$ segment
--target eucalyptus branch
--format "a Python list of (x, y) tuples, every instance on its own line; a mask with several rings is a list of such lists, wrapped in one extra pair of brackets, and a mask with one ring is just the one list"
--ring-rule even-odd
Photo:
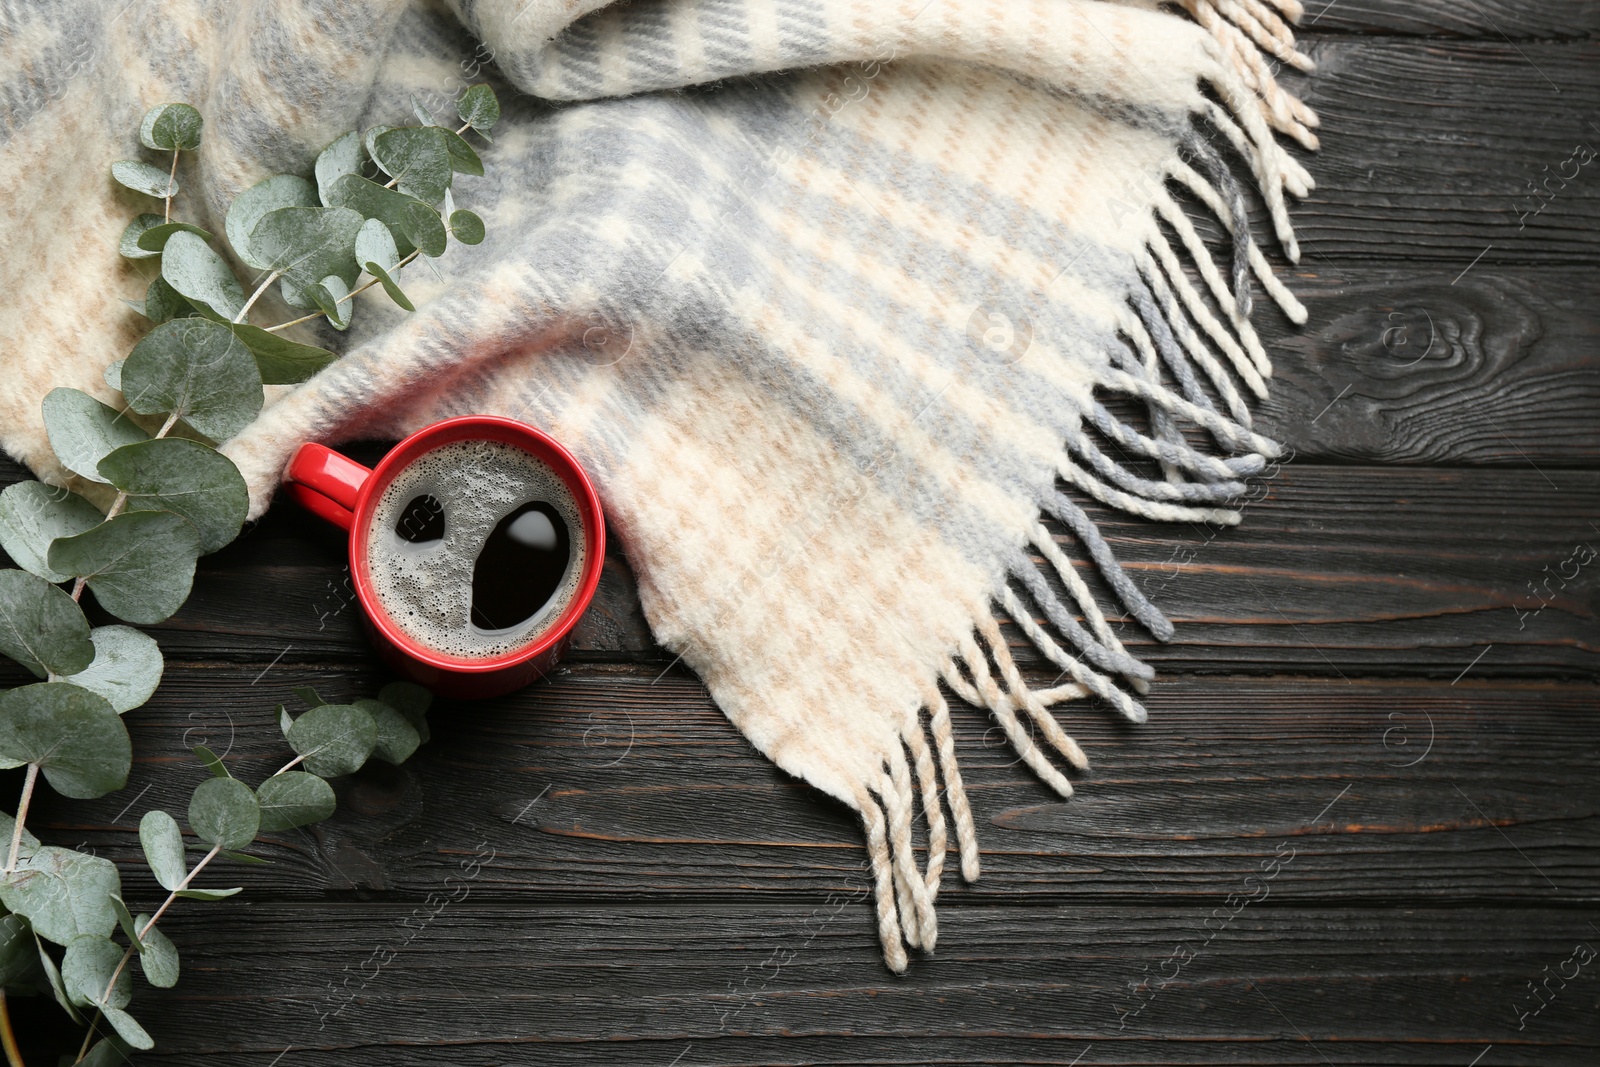
[(19, 857), (25, 820), (40, 767), (35, 761), (28, 764), (16, 815), (9, 851), (3, 871), (0, 871), (0, 878), (8, 878), (16, 867)]
[(9, 1067), (26, 1067), (15, 1038), (3, 987), (0, 987), (0, 1047), (3, 1047)]
[(257, 300), (273, 282), (282, 276), (283, 270), (273, 270), (268, 274), (251, 295), (233, 320), (236, 324), (245, 322), (249, 311)]
[(167, 194), (164, 198), (164, 222), (170, 223), (172, 202), (173, 185), (179, 160), (180, 149), (173, 148), (173, 157), (166, 190)]
[[(282, 323), (264, 328), (266, 332), (273, 333), (323, 316), (319, 311), (302, 317)], [(336, 301), (336, 306), (351, 301), (354, 297), (380, 283), (381, 279), (372, 278)], [(420, 255), (420, 250), (414, 250), (396, 264), (395, 268), (396, 272), (412, 262)]]

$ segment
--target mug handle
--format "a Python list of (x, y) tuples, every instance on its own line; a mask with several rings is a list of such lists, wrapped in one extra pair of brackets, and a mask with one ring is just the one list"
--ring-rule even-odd
[(351, 530), (358, 498), (366, 480), (372, 473), (370, 469), (322, 445), (307, 442), (296, 450), (285, 471), (285, 486), (292, 498), (309, 511), (347, 531)]

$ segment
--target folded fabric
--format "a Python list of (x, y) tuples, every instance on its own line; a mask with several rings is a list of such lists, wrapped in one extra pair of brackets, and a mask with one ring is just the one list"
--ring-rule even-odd
[[(1228, 502), (1277, 449), (1250, 429), (1249, 397), (1264, 395), (1270, 365), (1249, 320), (1256, 285), (1297, 322), (1305, 317), (1252, 238), (1245, 189), (1255, 186), (1285, 255), (1297, 258), (1284, 198), (1312, 185), (1272, 131), (1314, 147), (1315, 116), (1275, 83), (1277, 63), (1309, 68), (1290, 36), (1294, 0), (1182, 0), (1183, 15), (1131, 0), (920, 0), (874, 3), (839, 0), (454, 0), (450, 6), (400, 0), (192, 0), (134, 7), (53, 0), (3, 5), (3, 287), (7, 348), (0, 352), (0, 445), (50, 480), (67, 481), (44, 442), (39, 401), (52, 386), (75, 386), (116, 402), (100, 372), (136, 340), (141, 322), (116, 300), (143, 292), (139, 271), (115, 251), (129, 209), (104, 166), (133, 152), (139, 114), (155, 102), (188, 100), (208, 118), (205, 146), (184, 170), (183, 216), (217, 233), (233, 196), (270, 172), (307, 172), (318, 150), (346, 128), (409, 119), (413, 98), (440, 111), (473, 80), (494, 79), (506, 108), (481, 177), (457, 182), (457, 201), (486, 217), (489, 240), (447, 252), (435, 277), (409, 270), (414, 315), (370, 291), (349, 335), (301, 327), (343, 358), (276, 401), (225, 449), (245, 474), (259, 516), (299, 442), (396, 437), (442, 417), (475, 412), (521, 417), (567, 443), (593, 476), (632, 565), (655, 639), (698, 673), (734, 725), (774, 762), (862, 813), (886, 961), (896, 970), (936, 942), (935, 900), (952, 830), (964, 877), (979, 876), (979, 851), (941, 684), (990, 713), (1031, 769), (1064, 797), (1086, 759), (1051, 708), (1089, 697), (1138, 722), (1151, 670), (1123, 646), (1105, 613), (1119, 606), (1160, 638), (1172, 628), (1117, 564), (1080, 503), (1090, 499), (1157, 520), (1237, 522)], [(1060, 685), (1029, 687), (999, 629), (1006, 617), (1061, 671)], [(1214, 255), (1176, 196), (1197, 200), (1229, 236)]]

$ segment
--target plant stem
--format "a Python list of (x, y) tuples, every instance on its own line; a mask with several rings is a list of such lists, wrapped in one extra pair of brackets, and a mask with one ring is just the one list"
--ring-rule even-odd
[(249, 298), (234, 320), (236, 324), (245, 322), (249, 310), (269, 286), (281, 276), (282, 270), (276, 270), (269, 273)]
[[(274, 332), (315, 319), (324, 314), (320, 311), (286, 322), (264, 328), (266, 332)], [(359, 294), (380, 283), (378, 279), (374, 278), (346, 294), (336, 302), (336, 306), (352, 299)], [(419, 249), (413, 251), (397, 263), (394, 270), (396, 272), (416, 259), (420, 253)]]
[(3, 872), (0, 872), (0, 877), (10, 877), (17, 864), (19, 856), (25, 820), (38, 773), (39, 767), (37, 763), (28, 763), (24, 782), (14, 823), (14, 827), (10, 846)]
[(179, 159), (179, 150), (174, 148), (173, 159), (169, 175), (168, 195), (164, 199), (164, 222), (171, 223), (172, 185), (175, 180), (175, 174)]
[(16, 1043), (3, 988), (0, 988), (0, 1046), (3, 1046), (9, 1067), (25, 1067), (20, 1051)]
[(284, 773), (303, 761), (306, 757), (303, 755), (299, 755), (268, 777), (270, 778), (275, 777)]
[[(214, 845), (210, 852), (205, 855), (186, 876), (177, 888), (171, 891), (165, 901), (145, 926), (140, 936), (154, 928), (159, 920), (178, 897), (178, 893), (188, 887), (191, 882), (221, 850), (221, 845)], [(110, 993), (135, 951), (131, 943), (104, 987), (104, 996), (109, 997)], [(74, 1063), (80, 1062), (87, 1051), (90, 1037), (95, 1033), (95, 1024), (102, 1015), (98, 1007), (96, 1013), (90, 1024), (89, 1031), (83, 1047)]]

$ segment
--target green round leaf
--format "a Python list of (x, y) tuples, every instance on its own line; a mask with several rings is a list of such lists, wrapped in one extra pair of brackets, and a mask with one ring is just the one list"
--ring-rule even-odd
[(200, 112), (190, 105), (181, 103), (158, 105), (150, 109), (143, 118), (140, 129), (140, 140), (145, 147), (156, 150), (193, 150), (200, 146), (203, 121)]
[(426, 742), (431, 738), (426, 719), (426, 714), (433, 700), (433, 694), (422, 686), (407, 682), (392, 682), (380, 689), (377, 700), (395, 709), (409, 721), (418, 732), (422, 742)]
[(336, 181), (331, 191), (331, 202), (355, 210), (365, 218), (381, 220), (390, 230), (396, 241), (398, 253), (403, 257), (416, 247), (431, 257), (442, 255), (447, 245), (447, 233), (443, 222), (436, 211), (426, 203), (393, 189), (387, 189), (358, 175), (346, 175)]
[(400, 258), (395, 241), (388, 227), (380, 219), (366, 219), (356, 236), (354, 253), (358, 262), (364, 266), (370, 262), (376, 262), (385, 270), (394, 270)]
[(413, 754), (421, 743), (420, 733), (412, 723), (397, 710), (374, 699), (363, 699), (355, 702), (355, 706), (365, 711), (373, 718), (378, 730), (378, 736), (373, 755), (392, 764), (401, 764)]
[(418, 99), (414, 94), (410, 99), (413, 111), (419, 120), (423, 125), (432, 126), (438, 125), (431, 113)]
[(25, 919), (17, 915), (0, 916), (0, 986), (20, 985), (33, 974), (37, 964), (36, 944)]
[(115, 864), (106, 859), (55, 846), (44, 846), (25, 853), (10, 878), (0, 883), (0, 902), (9, 910), (28, 919), (38, 937), (63, 946), (82, 934), (109, 937), (118, 923), (109, 897), (120, 894), (120, 881)]
[(128, 910), (125, 903), (121, 897), (116, 894), (109, 898), (120, 927), (125, 935), (136, 950), (143, 951), (143, 946), (138, 936), (134, 918)]
[(90, 634), (95, 651), (94, 660), (86, 670), (67, 676), (65, 680), (99, 694), (119, 714), (138, 708), (148, 701), (158, 687), (164, 668), (164, 661), (156, 641), (139, 630), (121, 625), (95, 627)]
[[(107, 365), (103, 373), (103, 379), (111, 388), (120, 392), (121, 388), (121, 373), (125, 360), (117, 360)], [(146, 301), (146, 308), (148, 311), (148, 295)], [(155, 280), (160, 281), (159, 277)]]
[(317, 193), (310, 183), (300, 177), (284, 174), (267, 178), (236, 197), (228, 209), (225, 227), (228, 243), (243, 262), (258, 269), (273, 269), (252, 247), (251, 234), (264, 215), (279, 209), (296, 206), (309, 207), (317, 205)]
[(180, 898), (204, 901), (214, 901), (228, 898), (242, 891), (242, 886), (222, 890), (200, 889), (186, 889), (175, 892)]
[(248, 424), (262, 408), (261, 376), (251, 352), (226, 325), (201, 318), (185, 318), (158, 325), (137, 344), (125, 362), (122, 374), (122, 391), (131, 409), (140, 414), (176, 413), (201, 433), (215, 440), (225, 440)]
[(160, 988), (173, 988), (178, 981), (180, 968), (177, 949), (159, 927), (147, 930), (151, 916), (142, 914), (134, 922), (141, 944), (140, 959), (146, 978), (154, 986)]
[(201, 553), (210, 554), (237, 538), (248, 510), (248, 492), (243, 477), (232, 462), (213, 449), (196, 441), (170, 437), (123, 446), (100, 462), (100, 474), (128, 495), (126, 511), (168, 511), (186, 518), (199, 534)]
[(119, 1067), (126, 1059), (125, 1053), (120, 1049), (117, 1041), (108, 1037), (96, 1042), (86, 1056), (73, 1067)]
[(244, 306), (246, 299), (242, 288), (224, 259), (200, 236), (186, 231), (179, 231), (169, 235), (163, 250), (161, 275), (174, 289), (196, 305), (208, 309), (221, 318), (229, 320), (236, 318)]
[(124, 414), (75, 389), (55, 388), (42, 401), (42, 415), (52, 448), (63, 466), (82, 477), (104, 484), (106, 480), (98, 473), (98, 463), (110, 452), (125, 445), (149, 439), (149, 435)]
[(196, 745), (191, 751), (215, 777), (232, 777), (219, 757), (210, 749), (202, 745)]
[(63, 583), (71, 578), (48, 568), (47, 557), (49, 545), (55, 538), (75, 535), (103, 522), (103, 514), (85, 499), (65, 489), (34, 481), (13, 483), (0, 493), (0, 545), (20, 567), (50, 583)]
[(94, 656), (87, 620), (78, 605), (64, 592), (41, 577), (21, 570), (0, 569), (0, 653), (16, 661), (41, 678), (49, 673), (74, 674), (88, 667)]
[(167, 171), (140, 161), (123, 160), (112, 164), (111, 175), (120, 184), (132, 190), (161, 199), (175, 196), (179, 190), (179, 184)]
[(111, 1024), (118, 1036), (136, 1049), (147, 1050), (153, 1047), (154, 1043), (150, 1036), (135, 1019), (124, 1010), (114, 1007), (105, 1007), (101, 1009), (103, 1017)]
[(190, 825), (201, 839), (226, 849), (243, 848), (254, 840), (260, 828), (261, 814), (255, 795), (248, 786), (236, 779), (212, 777), (201, 783), (192, 796), (188, 814)]
[(500, 105), (492, 89), (485, 84), (471, 86), (463, 95), (457, 103), (458, 114), (463, 122), (480, 132), (489, 130), (500, 118)]
[(393, 301), (406, 311), (415, 311), (415, 307), (387, 270), (375, 262), (369, 262), (364, 265), (366, 270), (376, 278)]
[(350, 131), (329, 144), (318, 156), (315, 166), (315, 175), (320, 198), (324, 205), (335, 206), (330, 199), (330, 191), (334, 183), (345, 174), (359, 174), (368, 157), (361, 136), (355, 131)]
[[(242, 323), (229, 325), (235, 335), (249, 347), (255, 359), (263, 384), (298, 384), (308, 379), (337, 359), (335, 354), (325, 349), (293, 342), (258, 327)], [(330, 276), (331, 280), (343, 286), (338, 278)], [(312, 285), (311, 290), (321, 290), (321, 285)]]
[(148, 250), (139, 245), (139, 238), (146, 232), (155, 227), (163, 225), (164, 221), (162, 215), (150, 213), (142, 213), (132, 220), (125, 229), (119, 242), (119, 252), (123, 257), (133, 259), (152, 258), (160, 252)]
[(132, 975), (125, 967), (113, 987), (110, 979), (123, 958), (124, 950), (103, 936), (85, 935), (73, 939), (66, 947), (60, 973), (69, 995), (78, 1007), (123, 1008), (132, 999)]
[(292, 687), (292, 691), (310, 708), (322, 707), (330, 703), (321, 697), (317, 690), (313, 687), (308, 686)]
[(38, 959), (55, 999), (75, 1024), (85, 1026), (85, 1021), (76, 1009), (67, 993), (59, 972), (51, 958), (36, 937), (36, 943), (38, 950)]
[(188, 232), (208, 241), (212, 237), (210, 233), (199, 227), (180, 222), (167, 222), (152, 226), (140, 233), (136, 243), (142, 251), (159, 253), (165, 246), (169, 238), (177, 232)]
[(167, 890), (174, 891), (182, 884), (187, 875), (184, 845), (179, 827), (171, 815), (159, 809), (151, 809), (142, 819), (140, 825), (140, 841), (147, 861), (158, 883)]
[(255, 226), (249, 239), (252, 250), (266, 268), (279, 271), (301, 288), (318, 283), (327, 275), (335, 275), (352, 284), (360, 272), (352, 250), (363, 220), (357, 212), (343, 207), (286, 207), (266, 213)]
[(481, 177), (484, 173), (482, 161), (474, 149), (461, 136), (450, 130), (441, 129), (453, 170), (457, 172)]
[(322, 279), (320, 285), (308, 287), (307, 292), (317, 307), (327, 318), (330, 324), (336, 329), (342, 331), (348, 328), (353, 308), (353, 301), (350, 297), (350, 287), (341, 279), (336, 276), (329, 276)]
[(297, 771), (290, 771), (275, 776), (263, 783), (257, 792), (261, 813), (261, 832), (275, 832), (311, 824), (327, 818), (334, 813), (336, 802), (334, 792), (326, 781), (314, 774)]
[(51, 545), (48, 561), (51, 568), (85, 579), (102, 607), (123, 621), (152, 625), (173, 615), (188, 597), (200, 548), (199, 537), (193, 526), (180, 516), (167, 512), (138, 512), (120, 515), (76, 537), (59, 539)]
[(361, 767), (372, 752), (378, 740), (377, 727), (372, 717), (359, 708), (348, 705), (326, 705), (312, 709), (295, 720), (286, 732), (287, 740), (295, 752), (304, 756), (304, 767), (314, 774), (323, 777), (335, 777), (353, 772)]
[(441, 129), (437, 127), (399, 127), (374, 136), (372, 143), (372, 158), (387, 173), (397, 179), (397, 185), (401, 192), (414, 196), (431, 205), (439, 202), (453, 179), (451, 156)]
[(131, 765), (131, 742), (121, 720), (104, 697), (67, 682), (43, 682), (9, 690), (0, 695), (0, 754), (39, 766), (44, 777), (56, 791), (74, 799), (93, 799), (123, 787)]
[[(162, 276), (158, 275), (151, 280), (145, 296), (142, 313), (153, 322), (158, 324), (177, 318), (194, 314), (194, 307), (166, 282)], [(118, 361), (118, 382), (120, 382), (120, 361)], [(120, 389), (120, 384), (114, 383), (112, 387)]]
[(481, 243), (486, 235), (484, 223), (480, 216), (470, 210), (458, 209), (449, 216), (450, 234), (463, 244), (474, 245)]

